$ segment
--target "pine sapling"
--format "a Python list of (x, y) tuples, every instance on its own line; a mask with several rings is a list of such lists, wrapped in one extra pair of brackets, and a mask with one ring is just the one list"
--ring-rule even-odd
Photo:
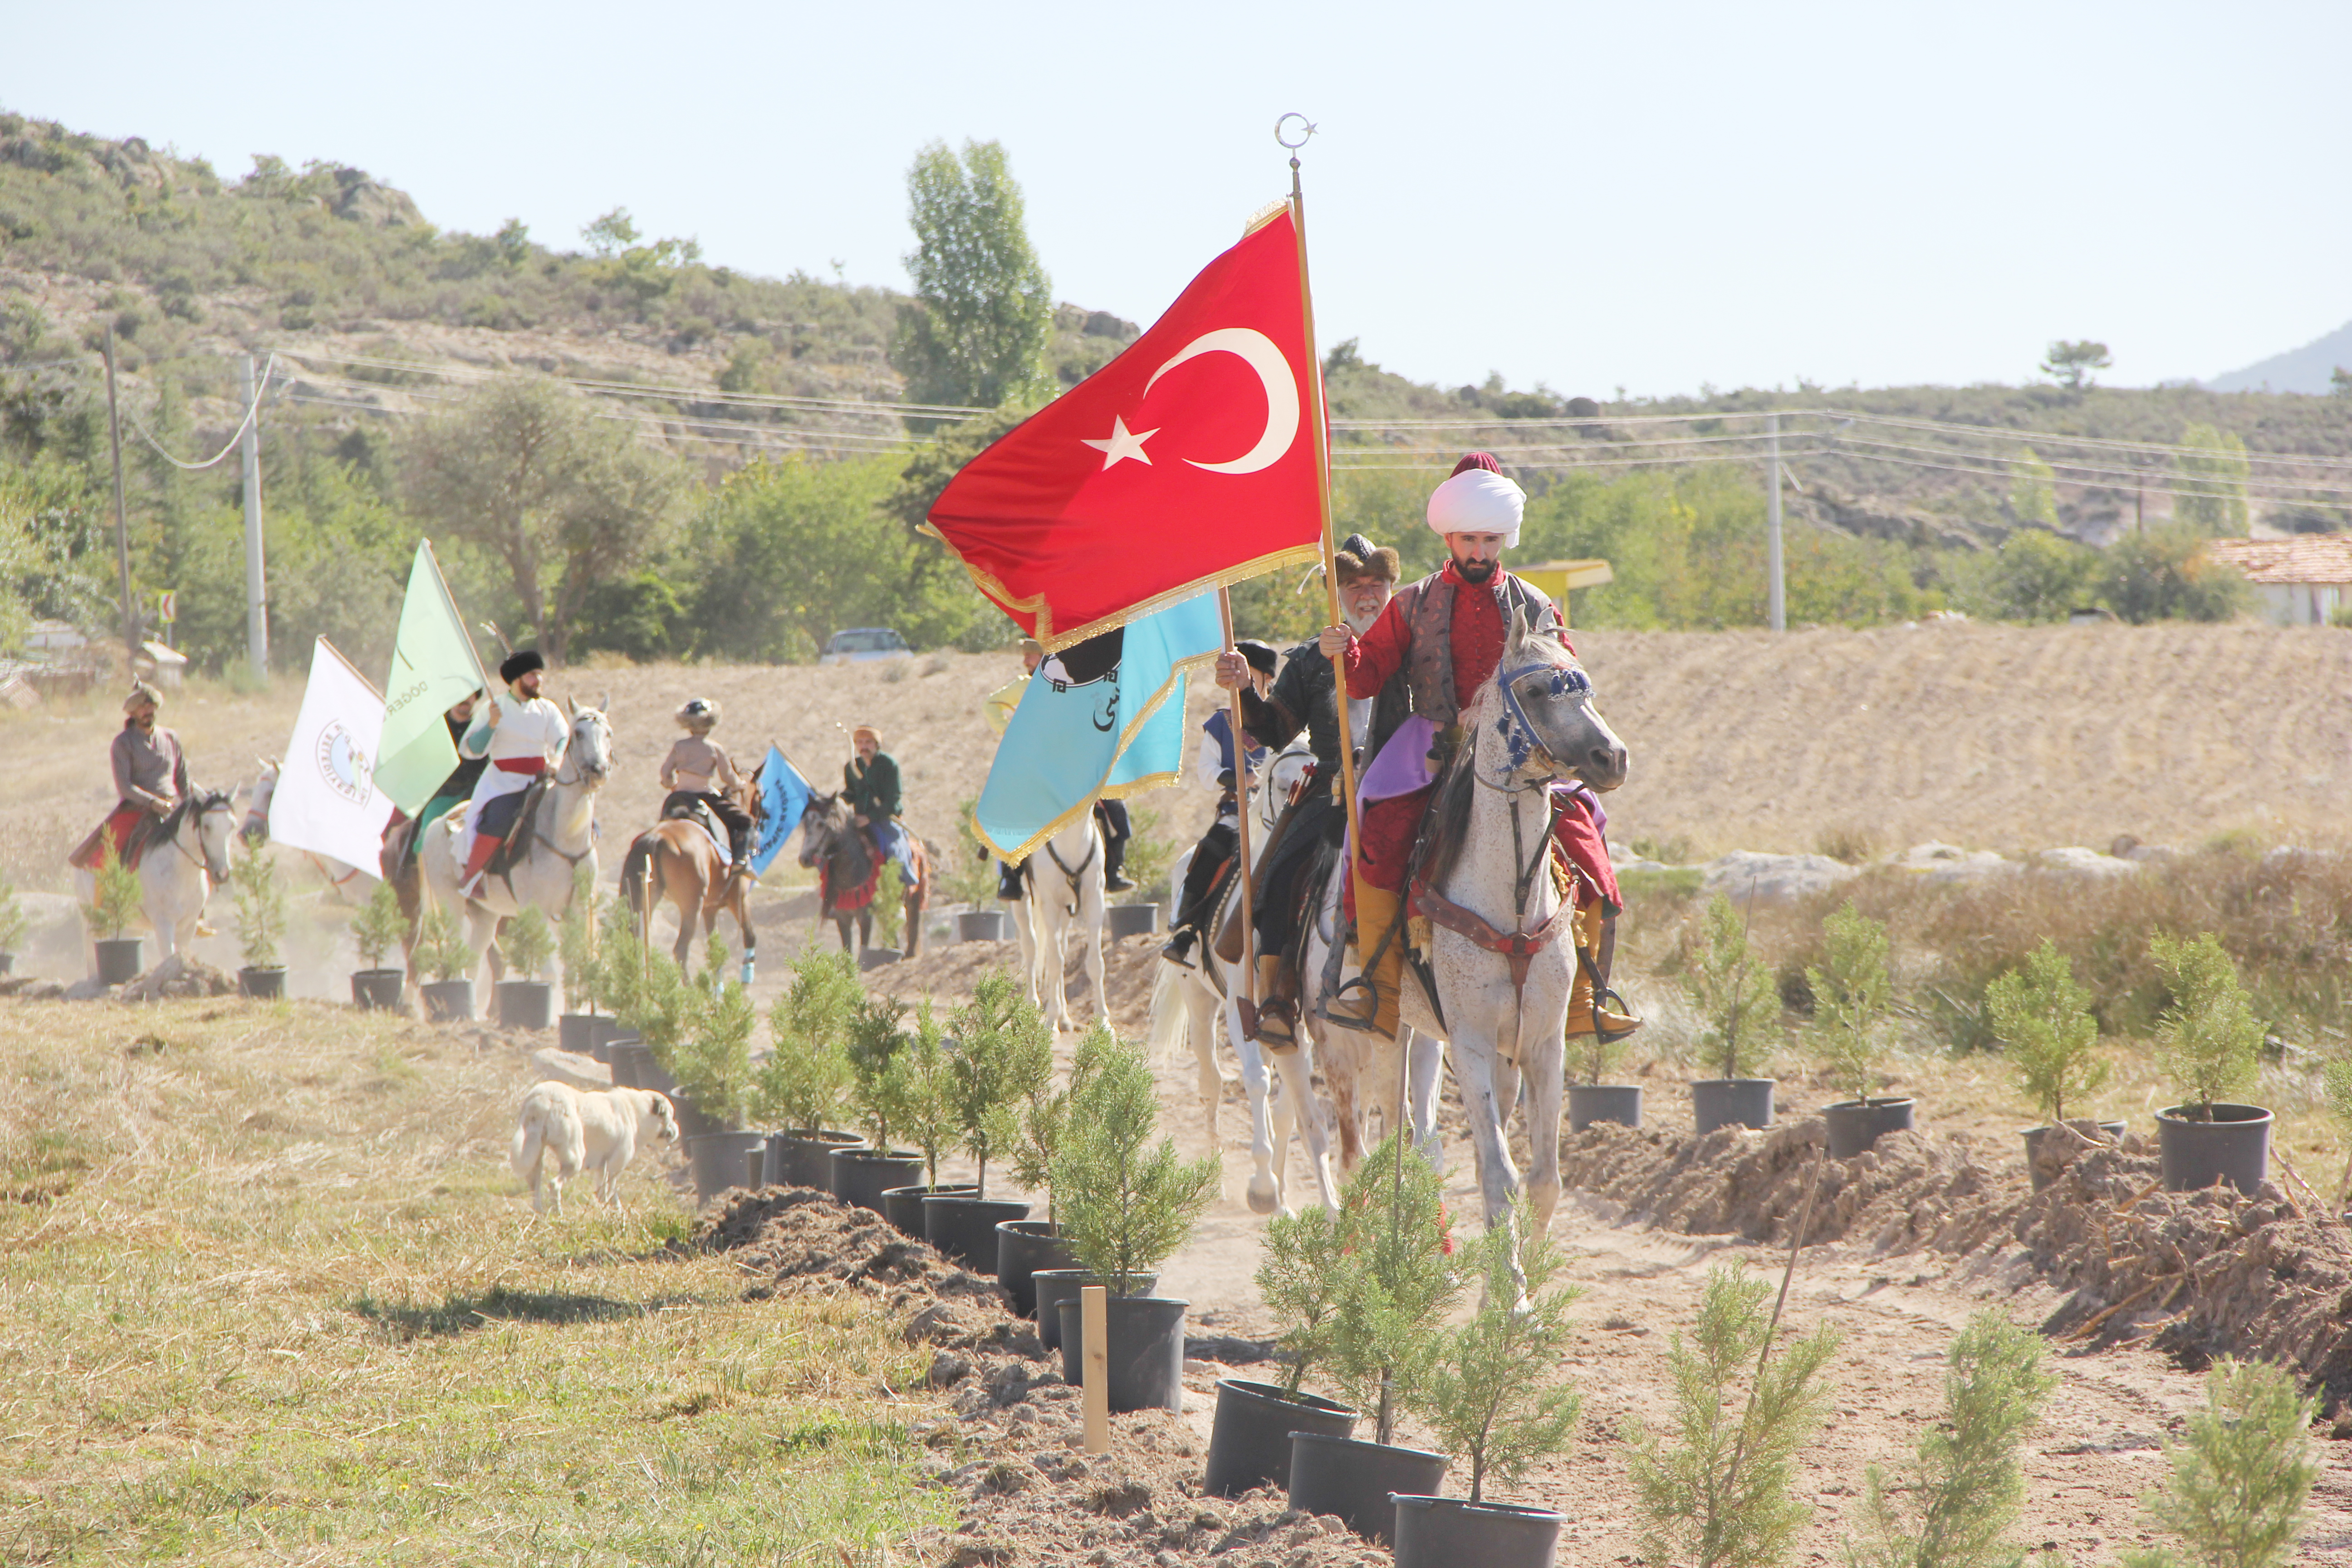
[(83, 908), (85, 916), (93, 929), (103, 932), (108, 939), (120, 940), (126, 926), (140, 914), (143, 902), (143, 889), (137, 872), (123, 863), (110, 838), (103, 843), (100, 863), (95, 871), (91, 902)]
[(1985, 1009), (1993, 1032), (2007, 1050), (2021, 1088), (2037, 1106), (2050, 1127), (2065, 1122), (2067, 1100), (2080, 1101), (2105, 1083), (2109, 1065), (2095, 1054), (2098, 1027), (2089, 1010), (2089, 993), (2074, 980), (2070, 962), (2047, 937), (2021, 965), (1997, 977), (1985, 986)]
[(1750, 948), (1747, 924), (1727, 896), (1717, 893), (1703, 914), (1696, 944), (1688, 955), (1683, 975), (1684, 991), (1705, 1026), (1700, 1045), (1706, 1058), (1719, 1067), (1721, 1079), (1733, 1079), (1753, 1077), (1761, 1058), (1760, 1044), (1777, 1010), (1778, 998), (1772, 971)]
[[(1513, 1227), (1495, 1226), (1475, 1245), (1474, 1257), (1485, 1275), (1483, 1301), (1468, 1322), (1435, 1336), (1439, 1348), (1423, 1385), (1412, 1394), (1412, 1406), (1429, 1422), (1444, 1449), (1471, 1463), (1469, 1502), (1481, 1502), (1488, 1476), (1516, 1483), (1538, 1462), (1565, 1450), (1580, 1413), (1580, 1397), (1558, 1370), (1571, 1332), (1567, 1310), (1580, 1292), (1574, 1287), (1551, 1285), (1565, 1261), (1524, 1197)], [(1514, 1268), (1513, 1231), (1520, 1237)]]
[(2180, 1539), (2181, 1547), (2126, 1554), (2126, 1568), (2283, 1568), (2293, 1559), (2294, 1543), (2307, 1522), (2306, 1503), (2320, 1471), (2308, 1432), (2318, 1402), (2301, 1397), (2292, 1374), (2277, 1365), (2223, 1358), (2208, 1373), (2206, 1405), (2189, 1415), (2181, 1438), (2164, 1445), (2170, 1471), (2162, 1490), (2143, 1500), (2158, 1522)]
[(2044, 1345), (2039, 1336), (1988, 1309), (1973, 1317), (1950, 1347), (1944, 1419), (1921, 1438), (1901, 1480), (1899, 1500), (1880, 1466), (1867, 1470), (1859, 1543), (1848, 1543), (1850, 1568), (2020, 1568), (2026, 1553), (2009, 1539), (2026, 1495), (2018, 1448), (2058, 1379), (2042, 1370)]
[(635, 913), (617, 895), (607, 900), (601, 913), (594, 975), (597, 986), (596, 997), (604, 1011), (629, 1026), (644, 986), (650, 953), (641, 938)]
[(1867, 1102), (1881, 1085), (1879, 1061), (1882, 1032), (1893, 1003), (1892, 981), (1888, 967), (1889, 942), (1885, 925), (1861, 915), (1850, 900), (1823, 921), (1824, 954), (1822, 964), (1807, 967), (1806, 975), (1816, 1003), (1815, 1025), (1825, 1065), (1844, 1093), (1853, 1101)]
[[(2338, 1056), (2327, 1061), (2324, 1067), (2323, 1082), (2326, 1103), (2347, 1145), (2352, 1147), (2352, 1056)], [(2348, 1160), (2339, 1189), (2338, 1208), (2352, 1201), (2352, 1158)]]
[(635, 986), (630, 1012), (621, 1015), (624, 1022), (635, 1030), (655, 1061), (675, 1078), (678, 1070), (678, 1046), (694, 1020), (695, 1000), (690, 982), (667, 952), (656, 952), (644, 955), (641, 977)]
[(1071, 1131), (1053, 1168), (1063, 1228), (1080, 1264), (1121, 1297), (1133, 1294), (1141, 1279), (1190, 1238), (1199, 1215), (1217, 1193), (1221, 1166), (1214, 1153), (1192, 1163), (1180, 1160), (1172, 1138), (1150, 1144), (1157, 1116), (1156, 1086), (1140, 1047), (1120, 1039), (1105, 1054), (1100, 1066), (1073, 1100)]
[(1437, 1331), (1464, 1292), (1468, 1279), (1451, 1232), (1440, 1177), (1418, 1154), (1398, 1161), (1397, 1134), (1391, 1134), (1350, 1174), (1341, 1194), (1341, 1260), (1338, 1307), (1331, 1325), (1330, 1352), (1334, 1378), (1360, 1408), (1376, 1411), (1376, 1441), (1391, 1443), (1397, 1413), (1418, 1397), (1441, 1347)]
[(263, 854), (248, 853), (234, 859), (230, 868), (241, 953), (245, 965), (255, 970), (277, 967), (286, 923), (285, 899), (272, 858)]
[(1689, 1340), (1673, 1335), (1668, 1357), (1675, 1405), (1672, 1430), (1662, 1434), (1634, 1426), (1629, 1465), (1643, 1517), (1645, 1555), (1697, 1568), (1769, 1568), (1786, 1560), (1811, 1511), (1794, 1495), (1798, 1452), (1823, 1420), (1828, 1393), (1817, 1379), (1838, 1342), (1827, 1324), (1764, 1355), (1772, 1321), (1765, 1306), (1774, 1288), (1737, 1267), (1711, 1268)]
[(1058, 1087), (1050, 1070), (1029, 1089), (1019, 1110), (1017, 1137), (1009, 1153), (1015, 1181), (1030, 1192), (1045, 1192), (1048, 1230), (1059, 1234), (1052, 1180), (1054, 1161), (1067, 1138), (1073, 1101), (1117, 1043), (1106, 1020), (1098, 1016), (1076, 1047), (1069, 1088)]
[(445, 984), (467, 976), (474, 963), (474, 954), (467, 943), (457, 918), (446, 909), (436, 904), (429, 909), (421, 923), (414, 960), (438, 982)]
[(948, 1101), (962, 1147), (977, 1163), (975, 1194), (984, 1198), (988, 1160), (1018, 1141), (1017, 1105), (1033, 1089), (1052, 1079), (1052, 1034), (1037, 1007), (1008, 972), (999, 969), (981, 977), (971, 1001), (960, 1010), (955, 1020), (954, 1047), (949, 1055)]
[(0, 954), (16, 952), (28, 928), (29, 922), (23, 910), (18, 889), (5, 871), (0, 871)]
[(707, 945), (704, 965), (680, 987), (682, 1009), (678, 1037), (673, 1044), (670, 1066), (681, 1090), (702, 1113), (729, 1127), (742, 1126), (751, 1079), (750, 1041), (758, 1016), (746, 987), (730, 983), (727, 948), (715, 935)]
[(507, 921), (498, 940), (513, 978), (531, 981), (542, 975), (554, 954), (554, 942), (544, 913), (535, 906), (530, 906)]
[(584, 862), (574, 868), (572, 893), (557, 930), (559, 952), (562, 968), (565, 1011), (575, 1014), (594, 1009), (596, 1003), (596, 942), (594, 879)]
[(1349, 1264), (1347, 1235), (1338, 1217), (1319, 1205), (1310, 1205), (1291, 1215), (1277, 1215), (1267, 1222), (1255, 1281), (1266, 1309), (1288, 1324), (1276, 1342), (1288, 1366), (1282, 1386), (1286, 1398), (1297, 1395), (1308, 1366), (1325, 1359), (1331, 1349)]
[(900, 1024), (908, 1010), (907, 1004), (886, 995), (861, 995), (851, 1009), (845, 1046), (852, 1071), (850, 1098), (877, 1152), (887, 1152), (892, 1146), (891, 1132), (897, 1122), (897, 1104), (889, 1077), (890, 1065), (907, 1040)]
[(2209, 932), (2189, 941), (2176, 941), (2158, 932), (2151, 940), (2150, 951), (2173, 999), (2160, 1017), (2157, 1036), (2159, 1062), (2195, 1119), (2210, 1120), (2210, 1107), (2254, 1086), (2264, 1029), (2239, 980), (2236, 967), (2214, 933)]
[(928, 996), (917, 1009), (915, 1028), (890, 1058), (883, 1075), (881, 1092), (899, 1137), (923, 1157), (927, 1185), (939, 1186), (939, 1156), (955, 1138), (957, 1122), (952, 1099), (951, 1051)]
[(389, 881), (378, 880), (350, 922), (350, 931), (364, 969), (382, 971), (391, 951), (407, 933), (407, 923), (400, 909), (397, 891)]
[(840, 1110), (853, 1077), (845, 1045), (861, 994), (853, 963), (845, 952), (828, 953), (811, 947), (793, 963), (791, 983), (769, 1012), (772, 1047), (754, 1079), (751, 1106), (756, 1117), (778, 1128), (813, 1137)]

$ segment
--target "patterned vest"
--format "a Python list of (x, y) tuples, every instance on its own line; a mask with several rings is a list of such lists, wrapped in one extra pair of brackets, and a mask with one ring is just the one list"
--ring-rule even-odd
[[(1450, 632), (1456, 584), (1444, 577), (1443, 570), (1398, 592), (1399, 614), (1412, 630), (1412, 647), (1404, 668), (1413, 713), (1428, 717), (1443, 730), (1457, 722), (1461, 704), (1454, 689)], [(1526, 581), (1505, 573), (1502, 584), (1506, 626), (1514, 609), (1524, 615), (1530, 628), (1556, 624), (1558, 615), (1548, 597)]]

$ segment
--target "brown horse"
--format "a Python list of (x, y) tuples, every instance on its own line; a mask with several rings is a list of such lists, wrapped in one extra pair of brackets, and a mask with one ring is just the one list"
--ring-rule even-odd
[[(853, 811), (836, 794), (813, 795), (802, 814), (803, 846), (799, 864), (819, 868), (820, 920), (834, 920), (845, 952), (863, 952), (870, 943), (874, 900), (878, 897), (886, 866), (866, 834), (856, 826)], [(905, 889), (903, 935), (907, 957), (920, 952), (923, 912), (928, 903), (931, 879), (929, 851), (923, 841), (910, 832), (906, 837), (916, 876), (915, 883)], [(850, 941), (853, 921), (856, 928), (856, 945)]]
[[(751, 884), (740, 862), (731, 867), (723, 862), (710, 835), (689, 817), (675, 815), (636, 837), (625, 855), (620, 877), (621, 897), (637, 915), (642, 929), (648, 929), (654, 910), (667, 901), (677, 911), (679, 931), (673, 955), (681, 968), (688, 967), (698, 917), (704, 936), (711, 935), (721, 912), (733, 915), (742, 937), (741, 980), (747, 985), (752, 982), (756, 952), (756, 933), (748, 913), (747, 889)], [(760, 807), (759, 774), (755, 770), (747, 792), (754, 826), (746, 842), (756, 843)]]

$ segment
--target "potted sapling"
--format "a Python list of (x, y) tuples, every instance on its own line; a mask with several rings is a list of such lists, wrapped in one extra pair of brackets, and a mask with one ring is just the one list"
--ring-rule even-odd
[(701, 1130), (683, 1141), (700, 1202), (745, 1183), (748, 1156), (763, 1150), (766, 1134), (744, 1129), (752, 1079), (749, 1043), (758, 1017), (747, 988), (730, 982), (727, 947), (714, 936), (708, 944), (705, 963), (685, 984), (685, 1025), (670, 1053), (670, 1066), (678, 1085), (677, 1109), (683, 1134), (688, 1106), (701, 1122)]
[(1824, 953), (1822, 964), (1807, 966), (1806, 976), (1815, 1001), (1815, 1035), (1823, 1062), (1836, 1086), (1849, 1097), (1824, 1109), (1828, 1151), (1832, 1158), (1849, 1159), (1873, 1147), (1880, 1135), (1912, 1128), (1915, 1102), (1911, 1097), (1880, 1097), (1874, 1092), (1885, 1087), (1882, 1063), (1885, 1026), (1892, 1010), (1893, 990), (1888, 966), (1889, 943), (1885, 925), (1861, 915), (1850, 900), (1823, 922)]
[(637, 1036), (641, 1053), (635, 1064), (635, 1087), (659, 1091), (672, 1100), (682, 1138), (717, 1130), (689, 1100), (682, 1096), (677, 1077), (677, 1051), (693, 1021), (696, 1001), (690, 980), (667, 952), (644, 952), (628, 1010), (621, 1015)]
[(998, 1223), (998, 1279), (1018, 1315), (1036, 1317), (1039, 1304), (1034, 1276), (1040, 1270), (1068, 1270), (1076, 1261), (1058, 1226), (1052, 1185), (1052, 1163), (1067, 1133), (1074, 1089), (1087, 1079), (1113, 1041), (1106, 1020), (1098, 1016), (1075, 1050), (1071, 1089), (1059, 1087), (1050, 1071), (1031, 1084), (1017, 1110), (1016, 1139), (1009, 1157), (1014, 1179), (1026, 1190), (1046, 1194), (1047, 1216), (1043, 1220), (1022, 1218)]
[(399, 1010), (407, 976), (404, 969), (387, 966), (388, 956), (408, 933), (408, 923), (400, 908), (397, 891), (389, 881), (378, 880), (350, 921), (350, 932), (362, 967), (350, 975), (352, 1002), (363, 1009)]
[(1000, 1157), (1019, 1142), (1018, 1110), (1031, 1091), (1053, 1080), (1052, 1032), (1023, 987), (1006, 971), (995, 970), (979, 979), (972, 1000), (958, 1012), (947, 1059), (946, 1100), (961, 1149), (977, 1163), (972, 1194), (931, 1194), (923, 1198), (924, 1236), (942, 1255), (976, 1272), (994, 1277), (1000, 1267), (997, 1227), (1002, 1222), (1027, 1219), (1031, 1206), (1026, 1201), (989, 1197), (986, 1187), (990, 1158)]
[[(1236, 1497), (1261, 1486), (1289, 1487), (1294, 1434), (1303, 1432), (1341, 1439), (1351, 1437), (1358, 1413), (1348, 1405), (1305, 1392), (1302, 1385), (1309, 1367), (1328, 1360), (1357, 1241), (1340, 1212), (1316, 1207), (1269, 1220), (1255, 1282), (1267, 1309), (1286, 1323), (1276, 1347), (1288, 1370), (1279, 1384), (1236, 1378), (1221, 1378), (1202, 1486), (1210, 1495)], [(1385, 1142), (1363, 1162), (1357, 1172), (1389, 1173), (1396, 1152)]]
[(551, 1026), (554, 988), (544, 977), (555, 952), (555, 942), (543, 911), (531, 905), (506, 921), (498, 941), (508, 966), (509, 977), (493, 984), (495, 1016), (502, 1028), (541, 1030)]
[[(1186, 1300), (1143, 1295), (1162, 1262), (1191, 1237), (1199, 1215), (1217, 1193), (1221, 1167), (1215, 1154), (1190, 1163), (1180, 1160), (1171, 1138), (1150, 1143), (1157, 1115), (1156, 1085), (1139, 1047), (1116, 1040), (1073, 1102), (1071, 1129), (1054, 1163), (1058, 1215), (1081, 1266), (1108, 1289), (1104, 1342), (1110, 1410), (1181, 1409)], [(1059, 1303), (1065, 1381), (1078, 1384), (1086, 1350), (1081, 1300)]]
[(0, 871), (0, 977), (12, 974), (20, 945), (28, 929), (29, 921), (23, 910), (18, 891), (5, 871)]
[(908, 1041), (902, 1025), (907, 1005), (888, 996), (872, 995), (860, 997), (850, 1017), (845, 1043), (852, 1075), (848, 1091), (850, 1102), (867, 1141), (867, 1147), (835, 1150), (829, 1157), (833, 1193), (844, 1201), (885, 1215), (885, 1193), (919, 1179), (924, 1165), (919, 1155), (894, 1145), (894, 1131), (900, 1126), (897, 1089), (889, 1068)]
[(609, 1016), (598, 1010), (595, 971), (597, 942), (594, 878), (584, 862), (574, 868), (573, 887), (556, 932), (565, 1011), (558, 1016), (559, 1046), (563, 1050), (605, 1061), (609, 1056), (603, 1048), (612, 1035)]
[(1376, 1413), (1370, 1438), (1301, 1430), (1292, 1435), (1287, 1496), (1292, 1509), (1338, 1516), (1358, 1535), (1385, 1543), (1392, 1541), (1397, 1516), (1391, 1494), (1432, 1495), (1441, 1486), (1449, 1462), (1444, 1455), (1396, 1444), (1396, 1423), (1433, 1371), (1443, 1324), (1469, 1283), (1450, 1226), (1440, 1176), (1422, 1157), (1399, 1154), (1394, 1133), (1349, 1176), (1342, 1195), (1339, 1234), (1318, 1259), (1333, 1272), (1328, 1287), (1336, 1300), (1321, 1347), (1333, 1380), (1354, 1407)]
[(437, 904), (425, 913), (413, 955), (413, 963), (434, 978), (419, 986), (426, 1019), (435, 1022), (471, 1021), (475, 1016), (474, 988), (470, 973), (477, 958), (467, 942), (457, 916)]
[(1570, 1068), (1583, 1079), (1567, 1086), (1568, 1111), (1570, 1131), (1580, 1131), (1598, 1121), (1638, 1128), (1642, 1120), (1642, 1086), (1604, 1081), (1623, 1061), (1628, 1053), (1627, 1036), (1596, 1028), (1591, 1034), (1566, 1037), (1565, 1045)]
[(2089, 993), (2074, 982), (2069, 960), (2046, 938), (2021, 965), (1992, 979), (1985, 987), (1985, 1015), (1994, 1036), (2003, 1045), (2019, 1084), (2044, 1118), (2044, 1125), (2023, 1131), (2032, 1190), (2041, 1192), (2080, 1150), (2095, 1141), (2119, 1142), (2126, 1124), (2067, 1119), (2068, 1102), (2079, 1103), (2105, 1082), (2109, 1065), (2095, 1054), (2098, 1027), (2088, 1008)]
[(281, 950), (286, 923), (285, 899), (271, 859), (263, 854), (248, 853), (233, 861), (230, 871), (242, 965), (238, 974), (240, 994), (251, 998), (276, 998), (284, 996), (286, 973)]
[(1755, 1076), (1767, 1030), (1777, 1015), (1778, 997), (1771, 971), (1749, 946), (1747, 922), (1726, 895), (1717, 893), (1706, 908), (1682, 974), (1684, 989), (1705, 1030), (1699, 1043), (1703, 1058), (1717, 1068), (1720, 1077), (1691, 1082), (1696, 1132), (1702, 1136), (1727, 1125), (1763, 1130), (1772, 1124), (1775, 1079)]
[(1629, 1423), (1630, 1461), (1645, 1558), (1704, 1568), (1769, 1568), (1787, 1560), (1811, 1511), (1795, 1496), (1801, 1454), (1826, 1415), (1831, 1394), (1819, 1375), (1838, 1347), (1835, 1331), (1827, 1323), (1774, 1351), (1773, 1287), (1737, 1265), (1709, 1270), (1688, 1341), (1675, 1332), (1667, 1348), (1674, 1411), (1663, 1432), (1636, 1420)]
[[(1397, 1495), (1394, 1554), (1398, 1568), (1454, 1568), (1474, 1563), (1484, 1568), (1550, 1568), (1564, 1515), (1548, 1509), (1496, 1502), (1485, 1494), (1489, 1479), (1516, 1484), (1538, 1463), (1566, 1451), (1578, 1417), (1581, 1399), (1562, 1375), (1559, 1363), (1572, 1336), (1567, 1310), (1580, 1293), (1573, 1286), (1552, 1284), (1565, 1260), (1524, 1198), (1514, 1226), (1491, 1227), (1472, 1250), (1485, 1284), (1482, 1302), (1469, 1321), (1436, 1334), (1437, 1354), (1411, 1397), (1411, 1406), (1433, 1429), (1440, 1444), (1469, 1467), (1469, 1496)], [(1522, 1238), (1514, 1257), (1514, 1232)]]
[(621, 1087), (652, 1087), (637, 1082), (642, 1070), (650, 1065), (651, 1058), (632, 1020), (646, 974), (651, 951), (641, 939), (634, 911), (617, 896), (607, 900), (599, 918), (593, 956), (587, 975), (595, 1005), (613, 1020), (605, 1042), (605, 1056), (614, 1085)]
[(104, 841), (101, 861), (94, 872), (90, 901), (83, 906), (84, 919), (92, 931), (97, 979), (109, 985), (125, 983), (137, 976), (142, 968), (142, 938), (123, 936), (126, 927), (142, 913), (144, 894), (138, 873), (123, 863), (110, 838)]
[(973, 1183), (941, 1183), (939, 1171), (940, 1156), (953, 1145), (957, 1129), (950, 1096), (950, 1047), (928, 997), (915, 1010), (915, 1026), (888, 1062), (883, 1086), (899, 1139), (918, 1156), (919, 1180), (895, 1186), (882, 1193), (882, 1212), (892, 1226), (919, 1239), (925, 1236), (928, 1199), (936, 1195), (976, 1195), (979, 1188)]
[[(1027, 1288), (1042, 1345), (1050, 1351), (1061, 1345), (1061, 1304), (1076, 1299), (1084, 1285), (1105, 1283), (1081, 1263), (1062, 1218), (1057, 1178), (1062, 1153), (1071, 1145), (1081, 1105), (1087, 1101), (1087, 1087), (1119, 1044), (1104, 1019), (1098, 1017), (1076, 1047), (1068, 1090), (1045, 1089), (1048, 1115), (1041, 1118), (1041, 1127), (1051, 1147), (1041, 1147), (1043, 1176), (1026, 1155), (1016, 1154), (1016, 1177), (1033, 1188), (1042, 1184), (1048, 1193), (1054, 1254), (1031, 1262)], [(1018, 1256), (1019, 1245), (1010, 1235), (1000, 1242), (1000, 1282), (1003, 1279), (1007, 1256)], [(1136, 1290), (1147, 1293), (1157, 1287), (1156, 1273), (1137, 1283)], [(1055, 1101), (1059, 1101), (1058, 1116), (1050, 1115)]]
[(852, 1074), (845, 1043), (862, 993), (847, 953), (825, 953), (811, 947), (793, 963), (790, 985), (769, 1012), (772, 1048), (754, 1078), (751, 1110), (755, 1121), (770, 1129), (765, 1180), (769, 1184), (831, 1191), (831, 1153), (862, 1145), (861, 1135), (828, 1126), (845, 1108)]
[(2273, 1119), (2270, 1110), (2234, 1100), (2257, 1083), (2263, 1029), (2230, 957), (2210, 932), (2184, 942), (2156, 934), (2149, 948), (2172, 999), (2159, 1019), (2157, 1039), (2159, 1063), (2184, 1100), (2157, 1112), (2160, 1174), (2167, 1191), (2195, 1191), (2225, 1180), (2245, 1194), (2255, 1195), (2265, 1179)]

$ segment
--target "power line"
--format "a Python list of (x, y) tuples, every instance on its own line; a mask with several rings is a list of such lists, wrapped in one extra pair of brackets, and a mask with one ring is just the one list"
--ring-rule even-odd
[(135, 415), (125, 411), (125, 416), (134, 429), (158, 455), (180, 469), (196, 472), (215, 466), (236, 450), (247, 427), (257, 416), (263, 393), (275, 369), (276, 357), (273, 353), (263, 374), (257, 382), (252, 400), (238, 422), (226, 445), (212, 458), (200, 462), (184, 461), (173, 456), (147, 430)]

